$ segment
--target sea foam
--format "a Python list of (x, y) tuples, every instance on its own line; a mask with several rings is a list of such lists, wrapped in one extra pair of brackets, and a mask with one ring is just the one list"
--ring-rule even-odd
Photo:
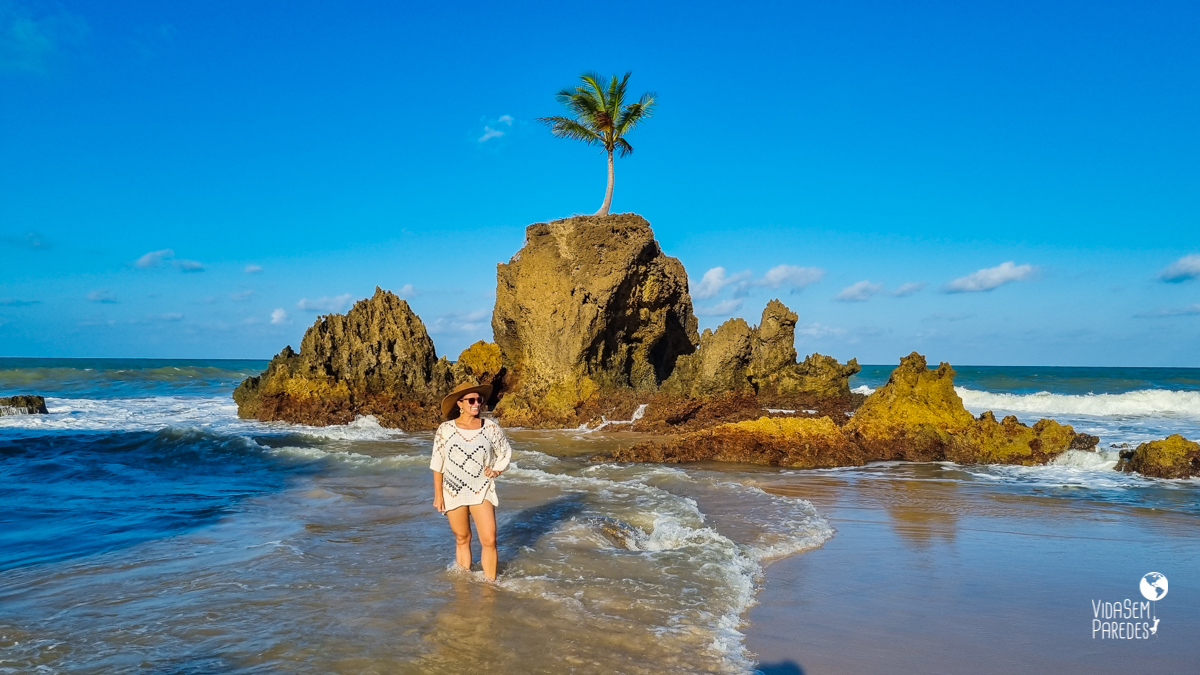
[(1174, 415), (1200, 418), (1200, 391), (1141, 390), (1118, 394), (1065, 395), (1042, 392), (1027, 394), (995, 393), (955, 387), (967, 408), (977, 413), (986, 410), (998, 410), (1047, 414), (1102, 416), (1151, 416)]

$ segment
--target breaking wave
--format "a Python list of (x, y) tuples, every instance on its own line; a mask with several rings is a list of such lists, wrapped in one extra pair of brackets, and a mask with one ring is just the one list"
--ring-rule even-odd
[(998, 410), (1044, 414), (1102, 416), (1154, 416), (1173, 415), (1200, 418), (1200, 392), (1163, 390), (1142, 390), (1116, 394), (1067, 395), (1042, 392), (1027, 394), (996, 393), (955, 387), (967, 408), (976, 413), (986, 410)]

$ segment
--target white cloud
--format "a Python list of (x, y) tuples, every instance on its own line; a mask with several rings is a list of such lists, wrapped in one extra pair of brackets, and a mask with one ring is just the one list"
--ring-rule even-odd
[(492, 309), (480, 309), (472, 312), (451, 312), (438, 317), (427, 325), (427, 331), (431, 334), (464, 333), (472, 333), (490, 326), (490, 321), (484, 321), (492, 315)]
[(710, 306), (697, 306), (693, 312), (698, 316), (728, 316), (737, 311), (743, 306), (744, 300), (739, 298), (735, 298), (722, 301)]
[(924, 282), (909, 282), (902, 285), (892, 292), (893, 297), (906, 297), (914, 294), (924, 289), (928, 285)]
[(264, 270), (261, 266), (253, 264), (249, 264), (244, 268), (244, 272), (248, 274), (254, 274), (262, 272)]
[(249, 299), (253, 295), (254, 291), (252, 290), (246, 290), (237, 292), (230, 295), (230, 298), (235, 301), (244, 301)]
[(413, 284), (406, 284), (394, 293), (405, 300), (411, 298), (417, 294)]
[(349, 304), (352, 298), (351, 294), (347, 293), (333, 297), (323, 297), (313, 300), (303, 298), (297, 303), (297, 307), (302, 310), (328, 312), (339, 312), (344, 310)]
[(1163, 281), (1177, 283), (1192, 279), (1200, 278), (1200, 254), (1191, 254), (1182, 257), (1170, 265), (1160, 273), (1160, 277)]
[(142, 256), (135, 262), (135, 266), (139, 268), (149, 268), (158, 266), (164, 260), (169, 259), (174, 257), (174, 251), (171, 249), (161, 249), (163, 250), (152, 251), (147, 253)]
[(171, 313), (165, 313), (157, 317), (164, 321), (180, 321), (184, 318), (182, 313), (173, 312)]
[(48, 14), (46, 8), (53, 6), (46, 3), (37, 3), (31, 8), (16, 2), (0, 0), (0, 71), (41, 74), (47, 72), (63, 53), (83, 40), (89, 32), (88, 24), (83, 18), (60, 9)]
[(867, 280), (863, 280), (843, 289), (835, 296), (835, 300), (843, 302), (863, 302), (878, 293), (883, 289), (883, 283), (873, 283)]
[(277, 308), (271, 312), (271, 324), (282, 324), (288, 321), (288, 313), (282, 308)]
[(90, 302), (93, 302), (107, 304), (114, 304), (118, 302), (113, 295), (106, 289), (100, 289), (88, 293), (87, 298)]
[(948, 293), (977, 292), (989, 291), (1013, 281), (1026, 280), (1034, 274), (1036, 268), (1028, 264), (1016, 266), (1011, 260), (992, 268), (981, 269), (969, 275), (955, 279), (947, 284), (944, 291)]
[(822, 268), (804, 267), (782, 264), (770, 269), (756, 285), (764, 286), (774, 289), (785, 287), (790, 287), (797, 291), (822, 279), (825, 273)]
[(174, 264), (184, 272), (204, 272), (204, 267), (199, 261), (181, 259), (174, 261)]
[(1142, 312), (1135, 314), (1135, 317), (1142, 318), (1161, 318), (1177, 316), (1181, 316), (1200, 315), (1200, 303), (1195, 303), (1181, 308), (1168, 308), (1147, 312)]
[(817, 338), (834, 337), (844, 335), (846, 331), (842, 328), (826, 326), (818, 323), (797, 326), (796, 333), (811, 338)]
[(703, 275), (695, 290), (691, 295), (696, 298), (705, 299), (714, 297), (722, 291), (726, 286), (748, 279), (752, 274), (748, 271), (740, 272), (733, 275), (727, 275), (726, 268), (718, 266), (710, 269)]
[(33, 249), (48, 249), (50, 246), (45, 237), (36, 232), (31, 231), (21, 236), (9, 235), (4, 235), (0, 236), (0, 243), (12, 245), (20, 247), (27, 247)]
[(478, 143), (485, 143), (494, 138), (500, 138), (506, 135), (512, 128), (514, 121), (513, 117), (507, 114), (501, 116), (495, 120), (490, 121), (484, 125), (482, 134), (477, 140)]

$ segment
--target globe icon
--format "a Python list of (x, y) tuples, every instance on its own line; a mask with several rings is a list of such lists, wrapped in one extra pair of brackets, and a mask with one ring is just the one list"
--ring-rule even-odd
[(1156, 572), (1152, 572), (1143, 576), (1140, 582), (1140, 590), (1143, 596), (1148, 600), (1155, 601), (1163, 599), (1168, 594), (1168, 580), (1163, 574)]

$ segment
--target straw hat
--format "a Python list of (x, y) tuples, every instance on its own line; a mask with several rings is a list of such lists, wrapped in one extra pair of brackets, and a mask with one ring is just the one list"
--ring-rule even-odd
[(469, 393), (479, 393), (485, 400), (490, 399), (493, 389), (491, 384), (474, 385), (468, 382), (460, 384), (444, 397), (441, 403), (441, 410), (445, 419), (453, 419), (458, 416), (458, 412), (456, 403), (461, 398)]

